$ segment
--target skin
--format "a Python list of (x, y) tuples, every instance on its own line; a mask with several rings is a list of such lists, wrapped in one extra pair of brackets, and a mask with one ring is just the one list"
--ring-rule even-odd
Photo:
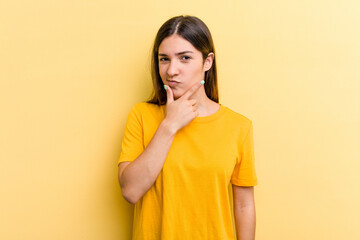
[(244, 187), (232, 185), (233, 191), (234, 209), (234, 213), (236, 230), (237, 240), (255, 240), (256, 216), (254, 197), (254, 187)]
[[(194, 85), (204, 79), (205, 72), (211, 68), (213, 62), (214, 54), (210, 53), (204, 62), (201, 52), (194, 47), (191, 43), (175, 33), (162, 41), (159, 47), (159, 72), (163, 82), (170, 90), (174, 100), (178, 99), (182, 96)], [(197, 102), (193, 105), (197, 108), (198, 116), (207, 116), (215, 113), (219, 109), (220, 105), (207, 97), (203, 84), (189, 99), (195, 99)], [(178, 86), (172, 87), (169, 86), (169, 80), (174, 80), (179, 82)]]
[[(214, 54), (210, 53), (204, 62), (201, 52), (194, 48), (192, 44), (180, 36), (175, 34), (164, 39), (159, 47), (159, 71), (163, 82), (167, 87), (166, 119), (170, 120), (169, 122), (174, 124), (174, 129), (178, 130), (186, 125), (196, 116), (206, 116), (216, 112), (219, 108), (219, 105), (208, 98), (203, 85), (199, 86), (198, 82), (204, 79), (205, 72), (210, 69), (213, 62)], [(254, 191), (253, 187), (244, 187), (232, 185), (233, 189), (235, 222), (237, 238), (239, 240), (255, 240), (255, 227), (256, 223), (255, 214)], [(170, 79), (181, 82), (171, 89), (168, 85)], [(183, 123), (178, 123), (180, 119)]]
[[(166, 115), (149, 144), (141, 154), (132, 162), (122, 162), (119, 166), (119, 180), (123, 196), (130, 203), (135, 204), (149, 189), (154, 183), (158, 175), (161, 170), (176, 133), (178, 131), (189, 123), (197, 116), (208, 116), (218, 111), (220, 105), (207, 97), (205, 91), (204, 86), (199, 82), (204, 79), (205, 72), (210, 69), (213, 62), (214, 54), (210, 53), (204, 62), (201, 52), (194, 48), (188, 41), (177, 35), (173, 35), (164, 39), (159, 47), (159, 71), (163, 82), (167, 87), (167, 92)], [(253, 240), (255, 237), (255, 212), (253, 192), (253, 187), (241, 187), (233, 185), (234, 207), (237, 240)], [(170, 79), (179, 81), (178, 85), (172, 88), (168, 84)]]

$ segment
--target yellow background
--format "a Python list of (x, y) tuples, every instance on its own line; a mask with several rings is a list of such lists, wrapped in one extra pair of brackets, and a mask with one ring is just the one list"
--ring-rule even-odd
[(134, 103), (147, 100), (152, 90), (149, 71), (150, 49), (157, 30), (163, 22), (174, 15), (185, 14), (196, 15), (207, 24), (214, 36), (219, 73), (220, 102), (253, 120), (256, 161), (259, 184), (255, 189), (257, 218), (257, 240), (345, 239), (350, 240), (360, 239), (359, 219), (360, 215), (360, 155), (359, 150), (360, 120), (360, 4), (358, 0), (342, 1), (309, 0), (301, 1), (276, 0), (272, 1), (162, 1), (90, 1), (24, 1), (0, 1), (0, 159), (0, 239), (9, 240), (28, 239), (45, 240), (84, 239), (88, 240), (109, 239), (130, 239), (133, 207), (122, 198), (117, 180), (117, 162), (127, 114)]

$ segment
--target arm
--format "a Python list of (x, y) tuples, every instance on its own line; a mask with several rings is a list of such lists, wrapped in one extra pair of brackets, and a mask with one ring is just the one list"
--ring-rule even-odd
[(173, 93), (170, 87), (168, 85), (166, 90), (167, 94), (166, 112), (166, 116), (159, 126), (152, 139), (144, 150), (136, 159), (131, 162), (124, 162), (119, 165), (119, 172), (118, 176), (123, 196), (129, 202), (134, 204), (149, 190), (156, 180), (163, 166), (177, 131), (184, 127), (194, 119), (198, 114), (196, 105), (197, 100), (189, 98), (202, 86), (203, 82), (198, 82), (193, 85), (185, 94), (176, 100), (174, 100)]
[(234, 210), (237, 240), (255, 240), (256, 215), (255, 211), (254, 194), (254, 187), (243, 187), (235, 185), (232, 185), (233, 188)]
[(171, 130), (168, 126), (166, 121), (163, 120), (150, 142), (143, 152), (132, 162), (124, 162), (119, 164), (119, 181), (124, 198), (130, 203), (134, 204), (151, 188), (162, 168), (164, 163), (173, 141), (176, 132)]

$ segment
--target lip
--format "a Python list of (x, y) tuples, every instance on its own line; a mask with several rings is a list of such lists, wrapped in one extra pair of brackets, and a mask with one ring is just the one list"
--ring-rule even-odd
[(169, 86), (172, 87), (176, 86), (181, 83), (176, 81), (171, 80), (169, 81), (168, 82)]

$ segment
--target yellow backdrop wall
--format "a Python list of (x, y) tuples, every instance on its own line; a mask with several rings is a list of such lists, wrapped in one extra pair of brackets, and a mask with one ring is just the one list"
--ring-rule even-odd
[(209, 26), (215, 42), (219, 75), (220, 102), (253, 120), (256, 162), (259, 184), (256, 188), (257, 236), (258, 240), (348, 239), (360, 239), (358, 224), (360, 217), (360, 157), (359, 148), (360, 124), (360, 2), (355, 0), (343, 1), (306, 0), (302, 1), (277, 0), (273, 1), (191, 1), (112, 1), (108, 0), (80, 1), (26, 1), (15, 0), (0, 2), (0, 187), (0, 240), (84, 239), (88, 240), (109, 239), (131, 239), (132, 217), (133, 207), (122, 198), (117, 178), (117, 162), (127, 114), (134, 103), (147, 100), (151, 90), (149, 59), (151, 44), (160, 25), (170, 17), (181, 14), (197, 15)]

